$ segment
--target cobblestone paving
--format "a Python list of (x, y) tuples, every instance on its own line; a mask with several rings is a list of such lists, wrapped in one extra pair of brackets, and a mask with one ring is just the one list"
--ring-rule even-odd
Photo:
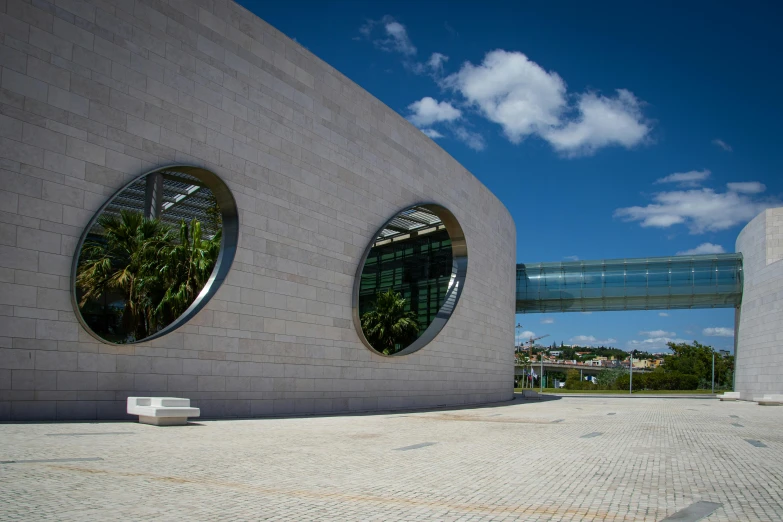
[[(660, 520), (700, 500), (723, 504), (705, 521), (783, 520), (783, 408), (764, 408), (751, 403), (721, 403), (714, 399), (671, 399), (570, 397), (540, 402), (517, 401), (491, 407), (373, 415), (199, 422), (188, 426), (163, 428), (127, 423), (0, 424), (0, 461), (17, 461), (0, 464), (0, 520), (341, 520), (548, 520)], [(766, 447), (756, 447), (747, 441), (761, 441)], [(20, 462), (22, 460), (58, 460), (54, 462)]]

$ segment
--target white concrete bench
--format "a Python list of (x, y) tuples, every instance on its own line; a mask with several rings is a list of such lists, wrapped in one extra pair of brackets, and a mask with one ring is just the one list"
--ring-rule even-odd
[(721, 402), (722, 401), (733, 401), (740, 400), (740, 392), (724, 392), (724, 394), (722, 395), (717, 395)]
[(523, 390), (522, 392), (524, 399), (529, 400), (539, 400), (541, 399), (541, 395), (537, 392), (533, 390)]
[(139, 415), (139, 423), (149, 424), (159, 426), (186, 425), (188, 417), (200, 417), (200, 408), (190, 407), (190, 399), (183, 398), (163, 397), (128, 397), (127, 402), (127, 413), (133, 415)]
[(783, 405), (783, 394), (766, 394), (761, 397), (754, 397), (754, 401), (763, 406), (779, 406)]

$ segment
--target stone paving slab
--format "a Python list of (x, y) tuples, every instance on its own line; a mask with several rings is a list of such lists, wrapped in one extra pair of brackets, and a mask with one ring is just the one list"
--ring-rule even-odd
[[(0, 520), (245, 520), (519, 520), (548, 521), (594, 520), (659, 521), (701, 501), (721, 504), (704, 521), (777, 521), (783, 519), (783, 409), (758, 408), (754, 403), (691, 399), (564, 398), (539, 402), (518, 401), (482, 408), (350, 416), (208, 421), (202, 420), (185, 427), (158, 427), (127, 423), (0, 424), (0, 461), (15, 463), (0, 464)], [(761, 441), (766, 447), (750, 445), (747, 440)], [(601, 436), (582, 438), (585, 434), (601, 432)]]

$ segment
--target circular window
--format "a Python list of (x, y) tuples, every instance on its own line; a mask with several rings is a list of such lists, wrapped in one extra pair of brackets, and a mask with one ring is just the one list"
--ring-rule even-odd
[(102, 206), (88, 224), (77, 246), (71, 273), (73, 303), (77, 318), (90, 334), (103, 342), (125, 344), (151, 340), (169, 333), (193, 317), (216, 292), (231, 267), (237, 246), (238, 224), (236, 203), (227, 185), (215, 174), (205, 169), (189, 166), (168, 166), (138, 177), (120, 189)]
[(432, 341), (445, 325), (452, 314), (464, 286), (467, 263), (467, 249), (463, 230), (452, 213), (439, 204), (420, 204), (402, 210), (383, 225), (367, 248), (360, 262), (353, 290), (353, 319), (359, 337), (366, 346), (381, 355), (398, 356), (413, 353)]

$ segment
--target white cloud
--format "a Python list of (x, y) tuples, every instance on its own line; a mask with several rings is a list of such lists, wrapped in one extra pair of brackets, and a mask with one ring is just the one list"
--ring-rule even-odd
[(519, 334), (516, 338), (517, 342), (517, 344), (521, 343), (528, 342), (530, 338), (534, 338), (537, 337), (535, 333), (531, 331), (527, 330), (529, 331), (524, 331)]
[(552, 318), (545, 318), (540, 321), (541, 324), (554, 324), (555, 322), (556, 321)]
[(700, 186), (702, 181), (706, 180), (710, 176), (711, 172), (706, 169), (699, 171), (690, 171), (682, 173), (675, 173), (659, 179), (655, 181), (655, 184), (670, 183), (677, 183), (682, 187), (696, 187)]
[(571, 156), (594, 154), (597, 149), (612, 145), (620, 145), (626, 148), (631, 148), (642, 142), (651, 130), (641, 112), (639, 102), (631, 92), (624, 89), (617, 89), (617, 97), (611, 98), (589, 93), (581, 95), (578, 104), (579, 117), (561, 127), (548, 130), (542, 135), (556, 150)]
[(733, 150), (731, 146), (724, 141), (716, 138), (717, 139), (712, 140), (712, 143), (726, 151), (730, 152)]
[(433, 73), (439, 74), (442, 72), (444, 63), (448, 61), (449, 57), (441, 53), (435, 52), (431, 54), (431, 55), (428, 61), (427, 60), (427, 65)]
[(660, 312), (658, 315), (661, 317), (669, 317), (669, 314), (665, 312)]
[(639, 331), (639, 335), (651, 338), (668, 337), (672, 337), (676, 336), (676, 332), (669, 332), (662, 330), (655, 330), (651, 331)]
[(483, 137), (479, 134), (475, 132), (467, 130), (466, 128), (459, 126), (452, 129), (458, 139), (466, 144), (470, 148), (477, 151), (483, 150), (486, 145)]
[(381, 26), (384, 34), (384, 38), (378, 38), (373, 40), (373, 44), (377, 47), (387, 52), (396, 52), (407, 56), (411, 56), (417, 54), (417, 49), (412, 43), (407, 33), (406, 27), (387, 14), (379, 20), (368, 20), (358, 30), (365, 38), (370, 39), (374, 31), (376, 26)]
[(613, 338), (602, 340), (595, 337), (591, 335), (579, 335), (569, 339), (569, 343), (573, 344), (585, 346), (593, 346), (608, 345), (613, 344), (617, 342), (617, 340)]
[(611, 145), (630, 147), (641, 143), (650, 131), (650, 126), (642, 116), (639, 102), (629, 90), (619, 89), (615, 97), (608, 97), (589, 92), (579, 95), (576, 106), (569, 108), (566, 84), (556, 72), (546, 70), (520, 52), (512, 52), (498, 49), (486, 54), (481, 64), (464, 63), (459, 71), (445, 78), (440, 85), (458, 92), (487, 119), (500, 125), (506, 137), (513, 143), (517, 144), (530, 135), (538, 135), (550, 143), (557, 151), (570, 156), (592, 154), (599, 148)]
[(444, 64), (448, 61), (449, 57), (439, 52), (434, 52), (426, 62), (414, 62), (404, 61), (403, 66), (410, 70), (415, 74), (421, 75), (424, 74), (429, 74), (435, 81), (439, 81), (443, 74)]
[(688, 342), (683, 339), (667, 337), (652, 337), (640, 341), (638, 340), (632, 340), (627, 343), (628, 348), (637, 349), (647, 351), (657, 349), (667, 349), (667, 343), (671, 342), (678, 343)]
[(694, 248), (688, 250), (677, 252), (677, 255), (690, 255), (711, 254), (715, 254), (724, 253), (725, 249), (720, 245), (710, 243), (706, 242), (701, 244)]
[(594, 312), (588, 311), (584, 311), (580, 313), (586, 315), (590, 315)]
[(434, 129), (430, 128), (423, 128), (425, 129), (421, 129), (421, 132), (432, 139), (436, 139), (444, 137), (441, 133)]
[(736, 182), (734, 183), (728, 183), (727, 188), (731, 191), (739, 193), (748, 194), (756, 194), (764, 192), (766, 190), (766, 186), (759, 182)]
[(710, 328), (705, 328), (702, 333), (703, 335), (713, 337), (734, 337), (734, 328), (718, 327), (712, 327)]
[(579, 257), (575, 255), (571, 255), (573, 256), (564, 256), (563, 260), (564, 259), (568, 261), (578, 261), (579, 259)]
[(431, 97), (425, 97), (409, 105), (408, 109), (413, 113), (407, 117), (413, 124), (419, 127), (426, 127), (438, 122), (450, 122), (460, 118), (462, 113), (450, 103), (443, 101), (439, 102)]
[(771, 198), (763, 199), (754, 198), (754, 194), (748, 194), (749, 190), (760, 190), (764, 185), (753, 183), (729, 184), (729, 190), (721, 193), (709, 188), (655, 193), (652, 203), (646, 206), (636, 206), (617, 209), (613, 216), (629, 221), (640, 221), (642, 227), (651, 227), (666, 228), (676, 224), (687, 225), (691, 234), (725, 230), (737, 225), (746, 223), (767, 208), (778, 206), (779, 202)]
[(566, 84), (555, 72), (548, 72), (521, 53), (496, 50), (487, 53), (482, 64), (476, 65), (466, 61), (459, 71), (444, 79), (443, 84), (459, 92), (472, 104), (476, 106), (487, 119), (499, 124), (510, 141), (517, 143), (530, 134), (539, 133), (559, 124), (561, 115), (566, 105)]

